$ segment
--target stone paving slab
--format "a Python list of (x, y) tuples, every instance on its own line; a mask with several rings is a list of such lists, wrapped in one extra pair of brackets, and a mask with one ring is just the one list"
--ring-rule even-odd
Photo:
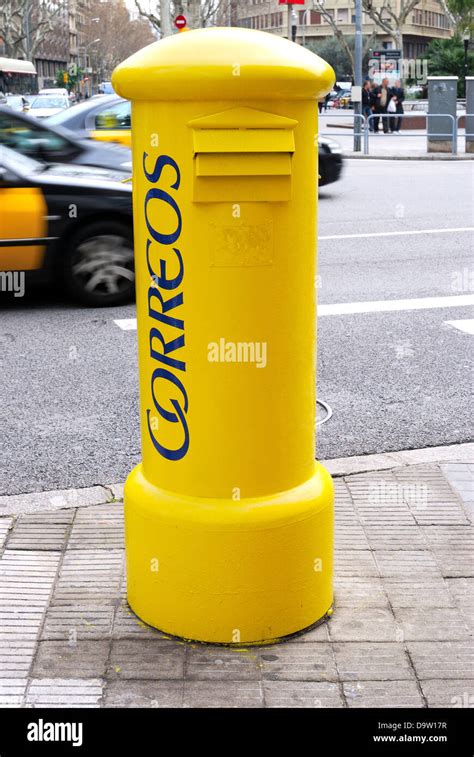
[(85, 506), (104, 503), (112, 500), (112, 493), (101, 485), (87, 488), (29, 493), (21, 495), (10, 495), (0, 496), (0, 517), (3, 513), (9, 515), (15, 514), (42, 513), (48, 511)]
[(242, 650), (238, 655), (231, 649), (202, 646), (198, 646), (189, 648), (187, 653), (186, 678), (190, 680), (231, 680), (235, 681), (260, 680), (261, 675), (259, 663), (260, 659), (256, 651), (252, 649)]
[(360, 577), (356, 576), (344, 577), (336, 575), (334, 582), (335, 602), (336, 608), (348, 607), (363, 611), (379, 607), (388, 609), (388, 597), (381, 578), (379, 576), (371, 577)]
[(74, 707), (83, 708), (99, 708), (102, 695), (103, 683), (101, 679), (81, 679), (42, 678), (32, 680), (26, 696), (25, 706), (29, 708), (49, 707), (54, 708), (70, 708)]
[(444, 580), (445, 579), (433, 577), (419, 580), (414, 580), (406, 577), (401, 579), (395, 578), (387, 578), (384, 582), (384, 587), (393, 610), (395, 611), (402, 608), (415, 608), (418, 615), (422, 615), (420, 608), (450, 608), (456, 606), (455, 600)]
[(369, 643), (347, 642), (345, 643), (335, 643), (333, 647), (337, 666), (340, 678), (344, 681), (379, 681), (402, 680), (415, 680), (414, 671), (403, 644), (390, 642), (384, 643)]
[(456, 608), (424, 608), (422, 613), (416, 608), (403, 608), (394, 610), (396, 620), (403, 632), (403, 639), (407, 641), (420, 640), (457, 641), (472, 639), (470, 630), (460, 611)]
[(275, 708), (301, 708), (327, 708), (344, 707), (344, 702), (340, 685), (335, 683), (325, 682), (310, 682), (264, 681), (263, 686), (264, 703), (266, 707)]
[(27, 515), (17, 518), (16, 522), (9, 535), (7, 545), (10, 550), (57, 550), (62, 551), (66, 546), (75, 513), (74, 509), (64, 509), (56, 512)]
[(354, 683), (343, 683), (344, 694), (349, 707), (360, 707), (371, 708), (375, 707), (386, 708), (415, 708), (424, 706), (423, 699), (417, 684), (415, 681), (401, 681), (397, 680), (380, 682), (374, 681), (366, 681)]
[(329, 633), (331, 641), (397, 641), (401, 630), (390, 609), (380, 608), (372, 608), (355, 613), (353, 608), (341, 607), (334, 614), (329, 625)]
[(37, 650), (32, 670), (32, 677), (37, 678), (67, 678), (74, 673), (74, 678), (96, 678), (104, 676), (109, 655), (109, 642), (100, 640), (88, 641), (80, 640), (76, 641), (72, 640), (67, 642), (57, 641), (40, 641)]
[(433, 679), (472, 679), (474, 675), (474, 646), (472, 640), (466, 641), (431, 641), (407, 642), (407, 647), (417, 676), (420, 680)]
[(121, 502), (108, 505), (102, 505), (83, 508), (77, 511), (69, 541), (68, 549), (72, 550), (77, 549), (122, 549), (124, 537), (123, 530), (123, 506)]
[(148, 640), (135, 639), (131, 640), (116, 640), (112, 642), (106, 677), (110, 680), (123, 679), (133, 679), (178, 680), (183, 678), (184, 674), (185, 644), (173, 641), (153, 639)]
[(13, 518), (9, 518), (5, 517), (0, 519), (0, 550), (2, 550), (4, 546), (9, 531), (13, 524)]
[(329, 643), (301, 643), (282, 645), (265, 648), (259, 648), (257, 654), (263, 678), (267, 680), (338, 681), (333, 652)]
[(315, 707), (473, 707), (474, 649), (472, 638), (474, 615), (473, 541), (470, 511), (474, 466), (466, 460), (470, 445), (459, 445), (459, 450), (394, 453), (373, 461), (375, 467), (335, 478), (335, 612), (329, 620), (282, 643), (260, 647), (235, 648), (186, 642), (170, 638), (136, 618), (127, 603), (123, 535), (122, 485), (117, 484), (69, 493), (60, 492), (1, 499), (15, 505), (0, 519), (0, 593), (0, 707)]
[(474, 624), (474, 578), (458, 577), (460, 578), (449, 578), (444, 581), (450, 594), (466, 619), (471, 624), (471, 629)]
[(262, 683), (250, 681), (235, 681), (229, 686), (228, 682), (191, 681), (185, 680), (184, 684), (183, 701), (183, 707), (248, 708), (264, 707)]
[(46, 616), (41, 635), (41, 640), (61, 640), (94, 639), (109, 638), (113, 623), (114, 607), (110, 605), (101, 606), (84, 603), (71, 605), (51, 605)]
[(104, 703), (106, 707), (131, 708), (179, 708), (183, 706), (184, 696), (184, 681), (178, 681), (168, 680), (164, 681), (148, 680), (127, 680), (125, 681), (113, 681), (108, 683), (104, 695)]
[(474, 708), (474, 680), (448, 680), (441, 679), (435, 680), (420, 681), (423, 694), (429, 707)]

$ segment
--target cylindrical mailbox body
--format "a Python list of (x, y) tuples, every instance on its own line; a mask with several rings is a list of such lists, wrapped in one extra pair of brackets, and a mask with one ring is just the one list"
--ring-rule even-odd
[(334, 80), (332, 69), (312, 53), (273, 35), (240, 29), (206, 29), (178, 35), (147, 47), (120, 65), (112, 77), (116, 91), (132, 100), (132, 127), (135, 245), (143, 463), (128, 476), (125, 492), (128, 596), (131, 607), (143, 620), (169, 633), (193, 639), (226, 643), (267, 641), (301, 630), (326, 615), (332, 604), (333, 495), (330, 477), (314, 459), (315, 409), (315, 272), (317, 181), (317, 99), (326, 93)]

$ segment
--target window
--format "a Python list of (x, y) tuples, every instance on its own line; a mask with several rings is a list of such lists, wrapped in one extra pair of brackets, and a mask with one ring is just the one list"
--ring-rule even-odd
[(86, 121), (86, 129), (94, 128), (98, 130), (103, 130), (131, 129), (131, 109), (130, 102), (122, 102), (105, 108), (96, 115), (91, 114), (90, 119), (93, 120), (93, 125)]
[(26, 122), (12, 115), (1, 112), (0, 117), (0, 144), (10, 148), (24, 155), (39, 159), (53, 162), (66, 157), (71, 157), (79, 152), (75, 145), (54, 132)]

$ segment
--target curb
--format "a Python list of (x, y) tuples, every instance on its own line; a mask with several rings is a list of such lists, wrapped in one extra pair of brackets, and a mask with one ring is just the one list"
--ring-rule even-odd
[[(328, 459), (320, 461), (334, 478), (348, 475), (373, 472), (421, 464), (460, 463), (474, 463), (474, 443), (469, 442), (450, 445), (367, 455)], [(112, 504), (119, 502), (123, 499), (123, 482), (76, 489), (35, 492), (17, 495), (0, 495), (0, 516), (25, 515), (56, 511), (63, 509), (85, 507), (93, 505)]]
[(474, 463), (474, 443), (464, 443), (442, 446), (400, 451), (369, 455), (330, 459), (321, 461), (332, 476), (336, 477), (360, 473), (366, 473), (411, 465), (449, 463)]

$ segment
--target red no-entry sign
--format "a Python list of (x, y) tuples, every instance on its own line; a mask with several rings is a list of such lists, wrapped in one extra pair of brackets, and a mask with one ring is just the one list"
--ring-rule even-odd
[(184, 15), (178, 15), (175, 20), (174, 23), (177, 29), (183, 29), (186, 25), (186, 19)]

